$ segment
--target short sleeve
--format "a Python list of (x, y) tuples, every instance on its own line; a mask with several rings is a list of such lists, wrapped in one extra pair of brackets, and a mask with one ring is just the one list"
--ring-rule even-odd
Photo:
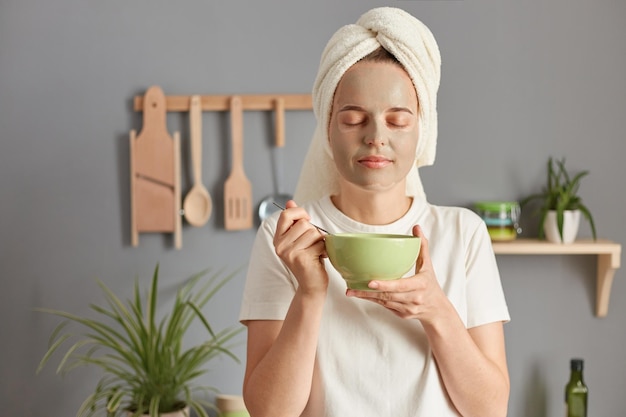
[(495, 256), (488, 231), (484, 222), (479, 221), (474, 232), (471, 236), (466, 250), (466, 278), (467, 310), (468, 314), (467, 327), (469, 328), (497, 321), (510, 321), (510, 317)]
[(278, 216), (272, 216), (263, 221), (257, 232), (252, 250), (242, 299), (239, 320), (243, 323), (249, 320), (283, 320), (286, 314), (296, 289), (296, 280), (275, 252), (273, 244), (273, 237)]

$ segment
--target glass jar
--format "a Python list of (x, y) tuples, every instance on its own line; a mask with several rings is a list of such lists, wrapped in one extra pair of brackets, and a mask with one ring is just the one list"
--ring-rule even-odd
[(521, 233), (521, 229), (518, 224), (521, 211), (519, 203), (514, 201), (481, 201), (474, 204), (475, 211), (482, 217), (486, 224), (490, 237), (492, 241), (510, 241), (516, 239), (517, 234)]

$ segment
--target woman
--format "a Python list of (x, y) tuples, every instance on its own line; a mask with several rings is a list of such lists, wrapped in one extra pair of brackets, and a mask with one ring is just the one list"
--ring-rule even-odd
[[(248, 328), (247, 366), (244, 381), (244, 399), (251, 416), (395, 416), (506, 416), (509, 384), (502, 325), (509, 317), (491, 244), (483, 221), (468, 209), (432, 206), (426, 201), (416, 167), (433, 163), (436, 138), (436, 93), (439, 83), (439, 52), (431, 32), (410, 14), (395, 8), (376, 8), (363, 15), (356, 24), (342, 27), (331, 39), (324, 51), (313, 93), (318, 124), (295, 195), (300, 207), (290, 200), (287, 209), (267, 219), (259, 229), (252, 254), (240, 318)], [(323, 236), (311, 222), (331, 232), (412, 234), (422, 238), (422, 247), (414, 270), (401, 280), (369, 282), (370, 291), (346, 290), (345, 283), (326, 259)]]

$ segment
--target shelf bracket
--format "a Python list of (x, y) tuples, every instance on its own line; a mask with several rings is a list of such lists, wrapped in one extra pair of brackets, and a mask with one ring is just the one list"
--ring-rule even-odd
[(595, 316), (600, 317), (606, 317), (608, 309), (612, 283), (616, 270), (620, 268), (621, 244), (604, 239), (592, 240), (579, 240), (570, 244), (556, 244), (534, 239), (518, 239), (510, 242), (494, 242), (493, 246), (495, 254), (516, 255), (597, 255), (596, 297)]
[(599, 254), (597, 260), (597, 272), (596, 295), (596, 317), (603, 317), (607, 316), (612, 283), (616, 271), (620, 266), (620, 258), (619, 253), (611, 253), (607, 254)]

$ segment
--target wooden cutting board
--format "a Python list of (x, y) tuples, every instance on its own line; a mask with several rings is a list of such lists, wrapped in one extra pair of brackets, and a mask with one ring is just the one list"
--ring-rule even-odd
[(138, 246), (139, 233), (150, 232), (173, 233), (175, 247), (179, 250), (182, 246), (182, 221), (180, 213), (181, 196), (180, 183), (180, 138), (178, 132), (174, 133), (174, 137), (170, 136), (166, 124), (166, 109), (165, 96), (160, 86), (152, 86), (145, 93), (143, 107), (143, 126), (138, 136), (133, 129), (130, 133), (131, 230), (131, 246)]

